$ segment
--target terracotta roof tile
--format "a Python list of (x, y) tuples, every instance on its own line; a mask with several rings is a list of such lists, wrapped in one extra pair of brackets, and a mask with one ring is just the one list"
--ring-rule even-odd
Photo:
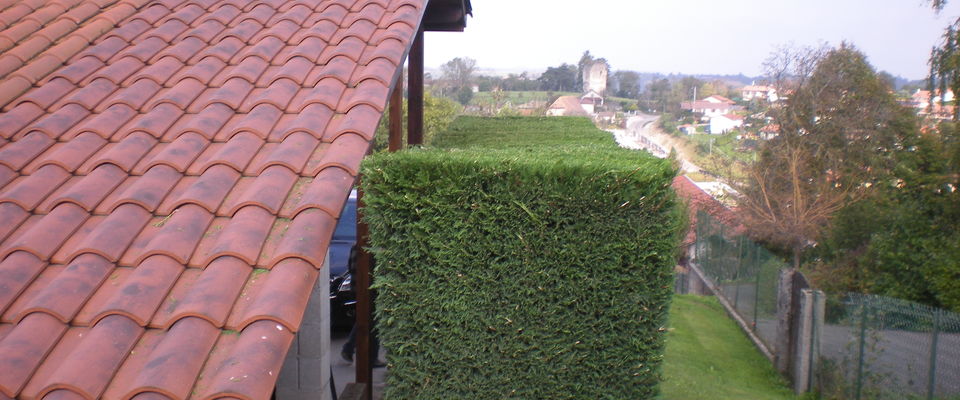
[(338, 215), (372, 139), (390, 89), (422, 13), (423, 0), (276, 0), (252, 2), (237, 0), (27, 0), (0, 4), (0, 159), (0, 355), (0, 398), (209, 398), (221, 396), (248, 399), (268, 398), (316, 281)]
[(92, 56), (88, 56), (80, 59), (75, 62), (51, 75), (51, 78), (60, 77), (65, 78), (75, 85), (78, 84), (87, 77), (104, 66), (105, 64), (97, 58)]
[(48, 165), (39, 169), (34, 173), (28, 176), (22, 176), (7, 186), (3, 192), (0, 192), (0, 202), (12, 202), (20, 206), (26, 210), (32, 210), (49, 194), (70, 177), (70, 173), (55, 165)]
[(151, 318), (183, 271), (184, 267), (174, 259), (161, 255), (148, 257), (136, 269), (126, 269), (123, 277), (114, 273), (109, 279), (113, 281), (108, 285), (102, 285), (98, 293), (103, 292), (105, 299), (101, 304), (97, 304), (90, 312), (93, 316), (91, 321), (96, 321), (111, 315), (124, 315), (141, 326), (147, 326)]

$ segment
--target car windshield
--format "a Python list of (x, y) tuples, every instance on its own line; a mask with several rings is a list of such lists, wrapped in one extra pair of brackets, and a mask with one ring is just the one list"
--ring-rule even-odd
[(339, 218), (333, 237), (333, 240), (340, 241), (356, 241), (357, 210), (356, 194), (353, 192), (344, 207)]

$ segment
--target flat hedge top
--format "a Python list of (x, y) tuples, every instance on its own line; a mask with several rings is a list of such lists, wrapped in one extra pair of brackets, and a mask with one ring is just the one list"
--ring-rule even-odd
[(513, 171), (519, 179), (541, 179), (547, 177), (558, 179), (610, 176), (631, 181), (635, 184), (656, 183), (668, 186), (676, 172), (668, 161), (649, 156), (645, 153), (598, 145), (570, 145), (534, 149), (528, 148), (514, 148), (496, 149), (480, 148), (458, 149), (412, 149), (395, 153), (379, 153), (368, 157), (364, 164), (369, 168), (382, 168), (394, 163), (402, 165), (425, 176), (433, 175), (446, 176), (453, 174), (471, 174), (480, 169), (490, 168), (500, 171)]
[(534, 146), (538, 148), (554, 146), (581, 145), (595, 145), (612, 148), (617, 147), (610, 134), (596, 128), (588, 118), (580, 117), (484, 117), (460, 116), (447, 129), (433, 140), (433, 146), (440, 148), (467, 148), (471, 147), (494, 148), (505, 148)]

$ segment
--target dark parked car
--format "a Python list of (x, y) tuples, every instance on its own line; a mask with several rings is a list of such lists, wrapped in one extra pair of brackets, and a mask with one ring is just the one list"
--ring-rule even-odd
[(356, 227), (357, 223), (357, 193), (354, 189), (350, 194), (347, 202), (342, 211), (331, 242), (329, 247), (330, 267), (330, 289), (331, 323), (334, 328), (341, 329), (348, 329), (353, 325), (356, 300), (352, 287), (352, 273), (355, 256), (355, 248), (357, 241)]

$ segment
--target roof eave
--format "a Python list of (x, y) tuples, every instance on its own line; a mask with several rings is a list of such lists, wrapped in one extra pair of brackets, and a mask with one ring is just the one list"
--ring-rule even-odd
[(466, 26), (466, 19), (467, 15), (472, 15), (472, 8), (470, 0), (431, 0), (428, 4), (423, 19), (423, 27), (425, 31), (458, 32), (463, 32)]

